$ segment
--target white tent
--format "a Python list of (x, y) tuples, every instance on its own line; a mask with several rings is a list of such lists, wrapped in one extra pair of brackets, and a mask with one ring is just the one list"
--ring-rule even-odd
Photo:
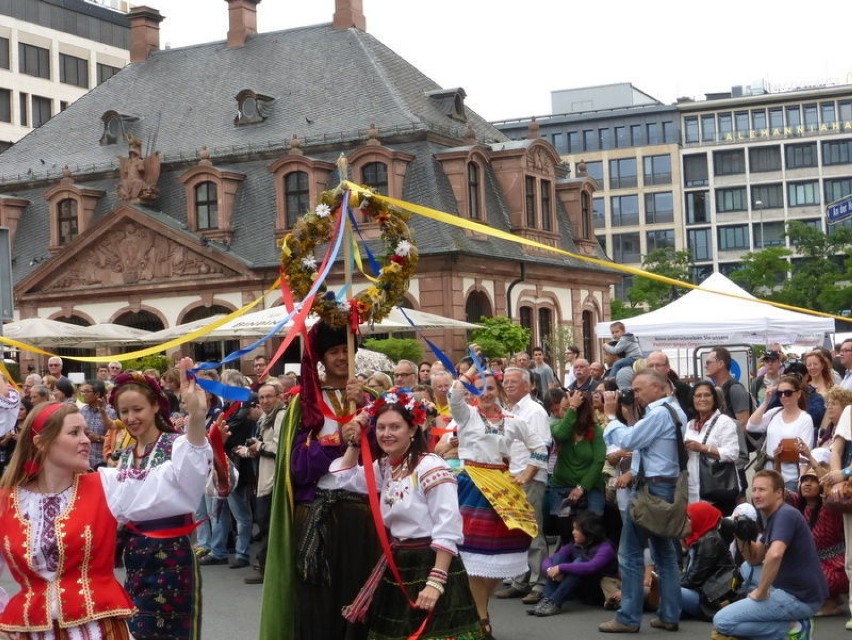
[[(685, 349), (718, 344), (769, 344), (773, 342), (806, 347), (822, 346), (825, 334), (834, 331), (834, 320), (791, 311), (758, 302), (754, 297), (720, 273), (713, 273), (695, 289), (661, 309), (623, 320), (627, 331), (637, 336), (643, 351), (662, 349)], [(596, 332), (599, 337), (610, 337), (609, 321), (596, 324)], [(741, 296), (746, 300), (715, 294), (711, 290)]]

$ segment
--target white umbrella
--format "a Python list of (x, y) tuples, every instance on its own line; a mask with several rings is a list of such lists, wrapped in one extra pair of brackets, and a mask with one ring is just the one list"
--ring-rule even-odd
[(113, 323), (99, 323), (85, 328), (89, 331), (92, 337), (87, 343), (91, 342), (95, 346), (102, 344), (133, 344), (143, 341), (147, 341), (146, 337), (150, 335), (150, 331), (145, 330)]
[[(218, 314), (209, 317), (177, 325), (155, 332), (150, 332), (139, 341), (154, 344), (161, 344), (182, 337), (207, 325), (214, 321), (222, 318), (225, 314)], [(209, 334), (198, 339), (197, 342), (219, 340), (224, 340), (229, 338), (215, 337)]]
[(3, 335), (8, 338), (36, 346), (47, 347), (77, 346), (82, 343), (91, 341), (93, 337), (89, 327), (42, 318), (28, 318), (8, 323), (3, 325)]

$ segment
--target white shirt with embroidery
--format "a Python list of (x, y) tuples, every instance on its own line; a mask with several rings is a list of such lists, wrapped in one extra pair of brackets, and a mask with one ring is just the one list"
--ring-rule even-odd
[[(431, 546), (457, 555), (457, 545), (463, 541), (463, 525), (459, 510), (456, 480), (449, 466), (436, 454), (426, 454), (410, 474), (395, 480), (392, 476), (387, 456), (375, 462), (373, 466), (380, 495), (381, 514), (393, 537), (401, 540), (431, 537)], [(339, 488), (363, 494), (367, 493), (366, 477), (363, 466), (344, 467), (342, 457), (332, 462), (330, 469)]]

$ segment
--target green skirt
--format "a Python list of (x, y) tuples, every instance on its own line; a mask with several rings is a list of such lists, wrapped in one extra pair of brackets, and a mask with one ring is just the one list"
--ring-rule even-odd
[[(439, 598), (432, 617), (419, 640), (480, 640), (485, 638), (480, 625), (465, 569), (460, 557), (454, 557), (451, 562), (444, 594)], [(420, 626), (428, 613), (424, 610), (411, 607), (402, 591), (395, 582), (391, 572), (387, 570), (375, 593), (368, 615), (370, 640), (407, 640)], [(413, 603), (422, 589), (435, 561), (435, 551), (428, 547), (415, 548), (398, 548), (394, 550), (394, 557), (409, 598)]]

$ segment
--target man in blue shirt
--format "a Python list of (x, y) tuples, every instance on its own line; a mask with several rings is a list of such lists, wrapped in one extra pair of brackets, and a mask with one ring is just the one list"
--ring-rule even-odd
[[(617, 419), (617, 392), (604, 392), (604, 410), (609, 422), (604, 432), (605, 443), (633, 452), (631, 464), (634, 477), (638, 476), (640, 461), (649, 492), (670, 502), (674, 502), (675, 488), (680, 471), (678, 452), (678, 432), (672, 415), (665, 405), (671, 406), (683, 426), (687, 421), (682, 409), (669, 397), (670, 384), (664, 375), (652, 369), (644, 369), (635, 375), (632, 384), (636, 402), (645, 407), (645, 416), (631, 428)], [(660, 581), (660, 594), (659, 617), (651, 620), (651, 627), (677, 631), (680, 614), (680, 583), (677, 540), (651, 535), (636, 525), (628, 511), (624, 518), (618, 553), (622, 582), (622, 597), (621, 606), (614, 619), (600, 625), (599, 631), (609, 633), (634, 633), (639, 630), (643, 609), (644, 548), (648, 542), (651, 547)]]
[(714, 638), (740, 637), (758, 640), (774, 640), (788, 637), (788, 631), (794, 626), (801, 627), (799, 637), (809, 637), (810, 618), (819, 610), (828, 595), (828, 587), (820, 566), (813, 536), (806, 521), (799, 511), (784, 501), (784, 480), (775, 470), (761, 470), (755, 474), (752, 485), (753, 503), (760, 512), (766, 524), (762, 541), (749, 541), (749, 556), (756, 563), (763, 560), (763, 568), (758, 586), (749, 593), (748, 597), (724, 607), (714, 617)]

